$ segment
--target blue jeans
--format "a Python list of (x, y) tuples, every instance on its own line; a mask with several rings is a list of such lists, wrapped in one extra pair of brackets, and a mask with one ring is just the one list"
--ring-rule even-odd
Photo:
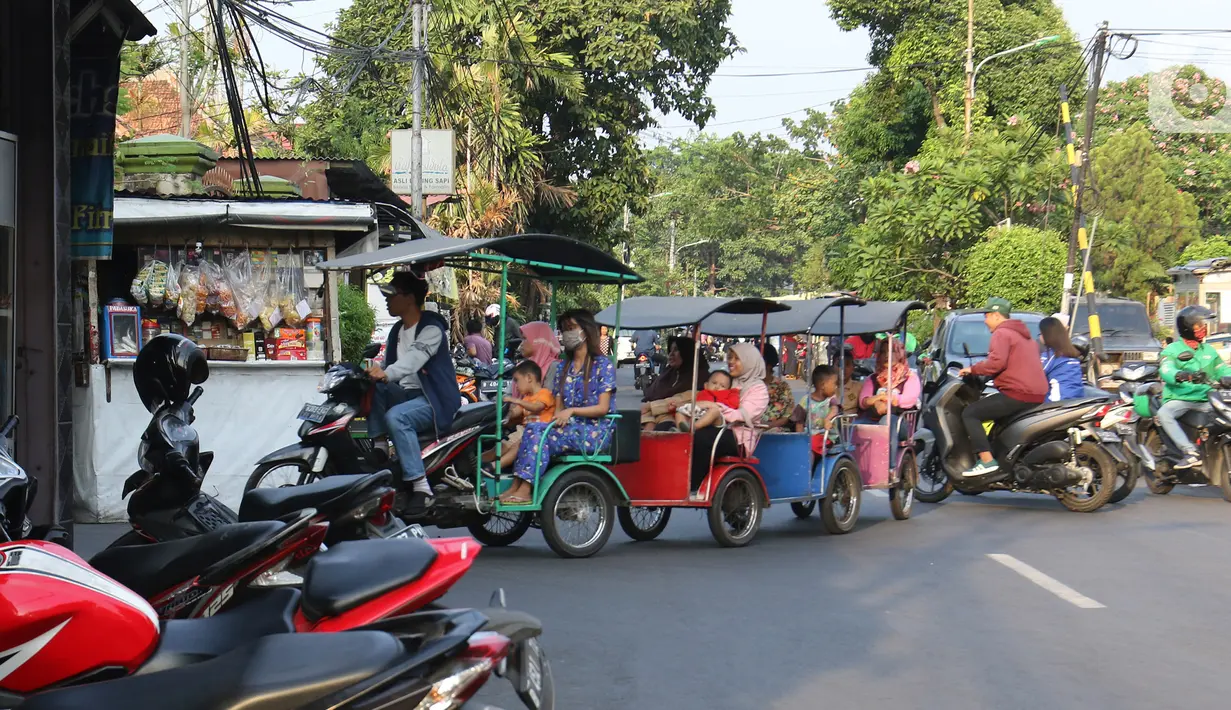
[[(384, 436), (390, 432), (386, 424), (387, 414), (392, 407), (412, 399), (412, 393), (395, 383), (387, 382), (377, 382), (374, 387), (370, 411), (368, 418), (368, 435), (373, 438)], [(423, 396), (417, 392), (415, 396)]]
[(386, 414), (385, 421), (403, 471), (403, 480), (409, 482), (425, 477), (425, 472), (418, 436), (420, 431), (434, 431), (434, 413), (430, 403), (426, 397), (418, 397), (392, 407)]
[(1189, 440), (1178, 420), (1187, 413), (1193, 411), (1211, 412), (1212, 408), (1208, 401), (1194, 402), (1179, 400), (1171, 400), (1164, 403), (1159, 409), (1157, 414), (1160, 426), (1172, 444), (1187, 454), (1197, 454), (1198, 452), (1193, 442)]

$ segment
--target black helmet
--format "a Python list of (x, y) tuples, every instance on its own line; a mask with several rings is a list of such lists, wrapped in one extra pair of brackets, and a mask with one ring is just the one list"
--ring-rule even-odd
[(1208, 308), (1197, 305), (1191, 305), (1182, 309), (1176, 314), (1175, 325), (1178, 335), (1184, 340), (1196, 340), (1194, 329), (1198, 324), (1215, 318), (1215, 314)]
[(206, 381), (209, 373), (206, 356), (197, 345), (182, 336), (173, 334), (163, 334), (153, 338), (142, 348), (134, 365), (134, 382), (143, 405), (152, 413), (164, 404), (187, 401), (192, 386)]

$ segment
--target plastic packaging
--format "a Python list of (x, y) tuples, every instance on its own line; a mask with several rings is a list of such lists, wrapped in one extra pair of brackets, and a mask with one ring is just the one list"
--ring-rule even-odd
[(153, 270), (153, 261), (147, 261), (138, 272), (132, 282), (130, 292), (136, 302), (143, 307), (149, 305), (148, 282)]
[(158, 260), (153, 260), (150, 264), (150, 273), (148, 277), (146, 288), (149, 306), (159, 308), (164, 305), (166, 293), (166, 285), (169, 269), (165, 262)]
[(179, 296), (177, 312), (180, 319), (187, 326), (192, 326), (196, 319), (199, 312), (198, 307), (199, 290), (201, 279), (199, 272), (196, 267), (185, 264), (180, 271), (180, 281)]

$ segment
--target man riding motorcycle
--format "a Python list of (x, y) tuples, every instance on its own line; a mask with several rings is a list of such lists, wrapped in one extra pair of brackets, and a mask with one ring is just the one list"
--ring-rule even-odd
[[(1198, 449), (1185, 433), (1179, 422), (1180, 417), (1191, 411), (1211, 412), (1211, 406), (1208, 401), (1209, 384), (1197, 381), (1203, 372), (1212, 382), (1231, 375), (1231, 368), (1223, 362), (1215, 349), (1204, 342), (1209, 330), (1207, 321), (1215, 317), (1212, 311), (1202, 306), (1192, 305), (1180, 310), (1176, 317), (1176, 331), (1181, 339), (1169, 345), (1162, 351), (1159, 373), (1164, 383), (1163, 404), (1157, 413), (1159, 424), (1172, 443), (1183, 451), (1185, 458), (1173, 467), (1177, 469), (1190, 469), (1202, 465)], [(1192, 351), (1193, 357), (1186, 362), (1180, 360), (1179, 355)]]
[(404, 508), (408, 515), (421, 515), (432, 492), (427, 480), (419, 443), (419, 432), (433, 428), (437, 435), (448, 430), (460, 405), (460, 395), (448, 343), (449, 324), (437, 313), (423, 309), (429, 286), (422, 277), (409, 272), (398, 272), (381, 290), (385, 297), (388, 312), (400, 319), (390, 331), (382, 365), (373, 364), (367, 372), (378, 382), (374, 390), (368, 427), (378, 446), (387, 445), (379, 437), (387, 435), (394, 441), (403, 473), (403, 480), (410, 493), (409, 505)]
[(1012, 304), (1004, 298), (990, 298), (986, 305), (985, 324), (992, 333), (986, 360), (961, 370), (960, 375), (993, 376), (998, 393), (969, 405), (961, 414), (974, 451), (979, 459), (973, 468), (963, 472), (964, 477), (982, 476), (999, 471), (999, 465), (993, 455), (982, 423), (1006, 418), (1044, 402), (1050, 389), (1042, 367), (1038, 345), (1022, 321), (1010, 318)]

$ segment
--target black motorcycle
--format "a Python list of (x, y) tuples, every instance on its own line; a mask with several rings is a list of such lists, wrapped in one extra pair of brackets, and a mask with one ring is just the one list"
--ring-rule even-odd
[(643, 352), (637, 354), (634, 367), (635, 381), (635, 386), (637, 390), (644, 391), (648, 387), (653, 378), (653, 361), (649, 353)]
[[(1227, 472), (1227, 466), (1231, 461), (1231, 391), (1231, 378), (1225, 377), (1215, 384), (1205, 373), (1198, 373), (1194, 382), (1213, 385), (1207, 396), (1212, 412), (1190, 412), (1179, 418), (1179, 422), (1186, 435), (1199, 448), (1203, 466), (1177, 470), (1174, 466), (1184, 458), (1183, 450), (1169, 439), (1158, 422), (1158, 411), (1162, 405), (1163, 384), (1157, 381), (1136, 386), (1136, 396), (1145, 400), (1151, 417), (1139, 419), (1137, 433), (1143, 460), (1143, 474), (1150, 491), (1161, 496), (1167, 494), (1178, 484), (1200, 485), (1205, 484), (1218, 486), (1226, 500), (1231, 501), (1231, 479)], [(1192, 352), (1185, 352), (1178, 357), (1182, 362), (1192, 359)]]
[[(272, 452), (259, 461), (244, 490), (252, 491), (271, 486), (301, 486), (345, 474), (382, 471), (400, 468), (366, 436), (357, 436), (350, 430), (355, 421), (368, 415), (375, 383), (365, 370), (351, 364), (333, 365), (322, 378), (319, 390), (326, 395), (325, 403), (304, 405), (300, 413), (299, 442)], [(434, 432), (424, 432), (419, 439), (423, 463), (433, 494), (425, 514), (412, 516), (399, 506), (393, 512), (409, 523), (447, 528), (466, 527), (475, 538), (487, 545), (514, 544), (532, 525), (532, 516), (525, 513), (481, 513), (477, 511), (475, 489), (478, 438), (496, 434), (497, 410), (494, 402), (481, 402), (460, 407), (449, 429), (438, 438)]]
[(934, 503), (943, 500), (955, 490), (970, 495), (997, 490), (1054, 495), (1068, 510), (1090, 513), (1107, 503), (1113, 492), (1119, 463), (1104, 444), (1120, 441), (1115, 433), (1098, 429), (1097, 414), (1108, 403), (1105, 397), (1076, 399), (1038, 405), (1016, 415), (996, 422), (989, 435), (993, 454), (1000, 466), (999, 471), (975, 478), (963, 477), (962, 472), (973, 467), (976, 458), (960, 414), (965, 408), (983, 396), (987, 381), (977, 376), (960, 377), (951, 369), (929, 386), (921, 413), (926, 427), (935, 436), (935, 445), (921, 468), (920, 478), (929, 477), (935, 485), (920, 485), (916, 495), (925, 502)]

